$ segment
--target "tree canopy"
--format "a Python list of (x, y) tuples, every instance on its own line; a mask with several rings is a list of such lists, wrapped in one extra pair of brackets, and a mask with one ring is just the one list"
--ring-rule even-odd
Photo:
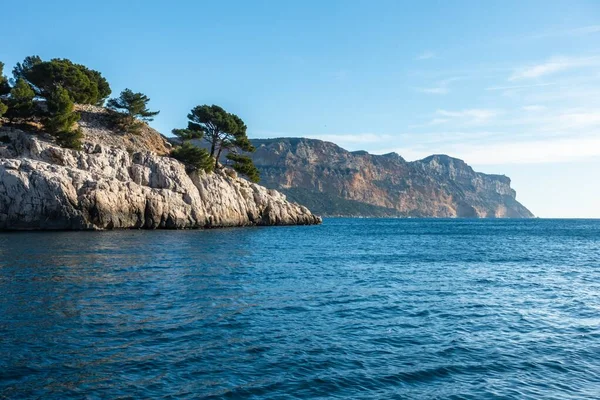
[(158, 115), (160, 111), (150, 111), (147, 106), (151, 98), (140, 92), (134, 92), (130, 89), (126, 89), (121, 92), (119, 97), (110, 99), (107, 103), (107, 108), (117, 113), (118, 113), (118, 123), (126, 130), (133, 133), (137, 132), (141, 126), (140, 120), (143, 121), (152, 121), (154, 116)]
[(79, 114), (73, 112), (74, 108), (73, 102), (67, 90), (59, 86), (50, 95), (47, 101), (47, 105), (49, 117), (45, 121), (44, 126), (49, 133), (56, 134), (63, 132), (70, 131), (75, 123), (79, 120), (80, 116)]
[(81, 141), (83, 134), (80, 129), (74, 129), (74, 124), (80, 119), (80, 115), (74, 112), (74, 104), (67, 90), (58, 85), (50, 95), (47, 100), (48, 115), (44, 121), (44, 126), (47, 131), (55, 136), (59, 145), (69, 148), (80, 149), (82, 144)]
[(209, 172), (213, 170), (214, 165), (213, 160), (206, 149), (195, 146), (186, 140), (182, 144), (171, 151), (171, 156), (185, 164), (193, 169), (200, 169)]
[(152, 121), (154, 116), (158, 115), (160, 111), (151, 111), (146, 107), (150, 100), (145, 94), (137, 92), (137, 93), (129, 89), (125, 89), (120, 94), (119, 98), (110, 99), (107, 103), (107, 108), (126, 114), (130, 117), (140, 119), (144, 121)]
[[(184, 140), (195, 139), (203, 139), (209, 144), (210, 150), (209, 155), (214, 158), (216, 168), (223, 150), (236, 154), (239, 152), (251, 152), (256, 151), (246, 134), (247, 127), (241, 118), (234, 114), (225, 111), (222, 107), (215, 105), (201, 105), (193, 108), (188, 115), (188, 125), (187, 129), (177, 129), (172, 132)], [(248, 164), (246, 160), (244, 165)], [(244, 171), (237, 172), (245, 173)]]
[(0, 62), (0, 117), (1, 117), (6, 113), (8, 108), (6, 104), (5, 103), (1, 101), (2, 97), (9, 93), (11, 89), (7, 79), (3, 72), (4, 64), (5, 63)]
[(4, 68), (4, 63), (0, 62), (0, 96), (3, 96), (9, 93), (11, 89), (7, 78), (4, 74), (3, 70)]
[(34, 101), (35, 93), (29, 85), (24, 79), (19, 78), (12, 89), (10, 91), (10, 95), (6, 101), (8, 108), (6, 115), (10, 120), (19, 119), (27, 119), (33, 116), (35, 111), (35, 106)]
[(76, 103), (102, 105), (111, 92), (111, 89), (106, 79), (102, 77), (101, 73), (66, 59), (60, 59), (56, 58), (49, 61), (42, 61), (39, 56), (29, 56), (22, 63), (18, 63), (13, 70), (13, 74), (15, 81), (22, 79), (26, 80), (34, 90), (37, 96), (48, 98), (56, 87), (60, 86), (67, 91), (72, 100)]

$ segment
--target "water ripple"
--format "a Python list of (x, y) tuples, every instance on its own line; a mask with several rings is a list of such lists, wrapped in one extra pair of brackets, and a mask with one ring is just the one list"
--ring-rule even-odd
[(525, 221), (328, 219), (322, 226), (195, 231), (30, 233), (0, 234), (0, 395), (0, 399), (136, 398), (193, 399), (392, 399), (587, 399), (600, 397), (600, 220), (537, 220)]

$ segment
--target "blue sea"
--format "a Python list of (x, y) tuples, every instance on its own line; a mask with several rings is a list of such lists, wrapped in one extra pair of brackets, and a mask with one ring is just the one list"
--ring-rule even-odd
[(600, 220), (540, 220), (327, 219), (319, 226), (245, 228), (197, 231), (137, 231), (0, 233), (0, 399), (570, 399), (600, 399)]

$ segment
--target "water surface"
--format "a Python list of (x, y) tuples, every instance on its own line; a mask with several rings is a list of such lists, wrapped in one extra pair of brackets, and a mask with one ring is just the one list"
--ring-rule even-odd
[(314, 399), (337, 398), (364, 399), (587, 399), (600, 397), (600, 220), (448, 220), (326, 219), (322, 226), (251, 228), (198, 231), (141, 231), (25, 233), (0, 233), (0, 399), (48, 399), (165, 398)]

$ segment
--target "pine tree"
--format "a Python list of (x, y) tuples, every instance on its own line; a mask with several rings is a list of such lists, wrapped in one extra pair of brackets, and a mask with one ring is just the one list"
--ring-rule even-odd
[[(182, 134), (191, 135), (197, 138), (202, 138), (210, 145), (210, 151), (209, 155), (214, 158), (215, 168), (217, 167), (223, 150), (229, 151), (234, 153), (241, 152), (252, 152), (256, 150), (251, 143), (246, 133), (247, 127), (240, 117), (226, 111), (221, 107), (216, 105), (201, 105), (192, 109), (188, 116), (188, 128), (184, 130), (179, 130)], [(250, 158), (242, 160), (240, 157), (234, 164), (234, 169), (239, 168), (239, 172), (247, 176), (251, 179), (257, 179), (258, 170), (254, 171), (248, 166), (253, 165)], [(246, 175), (246, 172), (250, 173), (253, 176)]]
[(74, 102), (84, 104), (103, 104), (105, 100), (111, 93), (110, 86), (106, 80), (98, 71), (92, 70), (82, 65), (74, 63), (67, 59), (53, 59), (49, 61), (42, 61), (39, 56), (29, 56), (22, 63), (18, 63), (13, 70), (13, 75), (15, 80), (24, 79), (29, 83), (34, 90), (37, 96), (48, 98), (53, 92), (56, 87), (60, 86), (67, 91)]
[[(7, 112), (8, 108), (7, 104), (2, 101), (5, 96), (10, 92), (10, 87), (8, 83), (8, 79), (3, 74), (4, 63), (0, 62), (0, 119)], [(1, 120), (0, 125), (1, 127)]]
[(14, 87), (11, 89), (10, 94), (7, 100), (8, 111), (7, 111), (6, 116), (12, 121), (15, 119), (29, 119), (34, 115), (35, 109), (34, 99), (35, 95), (34, 91), (24, 79), (20, 78), (16, 82)]
[(67, 90), (59, 86), (54, 91), (47, 100), (48, 116), (45, 121), (44, 124), (45, 129), (50, 133), (56, 135), (63, 134), (66, 132), (71, 132), (74, 124), (79, 120), (80, 115), (74, 112), (74, 104)]
[(35, 65), (42, 63), (42, 59), (36, 55), (34, 56), (29, 56), (24, 59), (23, 63), (17, 63), (13, 70), (13, 74), (14, 82), (22, 78), (27, 80), (26, 75)]
[(141, 125), (140, 120), (147, 122), (152, 121), (154, 116), (158, 115), (160, 111), (150, 111), (147, 107), (150, 100), (145, 94), (137, 92), (137, 93), (129, 89), (125, 89), (121, 93), (119, 97), (108, 100), (106, 107), (118, 113), (118, 119), (120, 123), (127, 131), (135, 133), (140, 129)]
[(0, 96), (4, 96), (8, 94), (9, 93), (11, 89), (7, 78), (3, 73), (4, 63), (0, 62)]

